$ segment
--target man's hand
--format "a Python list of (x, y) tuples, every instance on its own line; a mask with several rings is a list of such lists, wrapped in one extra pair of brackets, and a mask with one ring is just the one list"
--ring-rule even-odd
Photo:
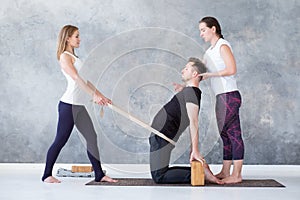
[(192, 151), (190, 155), (190, 162), (194, 161), (195, 160), (202, 162), (200, 163), (205, 163), (205, 159), (204, 158), (200, 153), (199, 151)]

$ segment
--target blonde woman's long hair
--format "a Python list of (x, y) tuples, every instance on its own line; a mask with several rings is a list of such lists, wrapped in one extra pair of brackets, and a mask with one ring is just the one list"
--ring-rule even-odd
[(58, 37), (57, 54), (57, 59), (60, 60), (60, 55), (65, 51), (67, 44), (67, 39), (72, 36), (75, 31), (79, 29), (75, 26), (71, 25), (65, 25), (61, 30)]

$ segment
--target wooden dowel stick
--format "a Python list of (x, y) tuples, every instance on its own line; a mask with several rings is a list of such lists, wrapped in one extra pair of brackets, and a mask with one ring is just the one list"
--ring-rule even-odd
[[(163, 134), (156, 130), (146, 123), (138, 119), (130, 114), (126, 112), (120, 108), (112, 104), (108, 104), (108, 107), (122, 115), (127, 118), (141, 126), (157, 135), (162, 138), (164, 139), (175, 146), (176, 143), (174, 141), (167, 137)], [(97, 90), (95, 86), (89, 81), (87, 81), (87, 83), (88, 87), (89, 87), (96, 92)], [(102, 114), (101, 114), (102, 116), (104, 115)]]
[(152, 132), (160, 137), (164, 139), (175, 146), (176, 143), (174, 141), (167, 137), (165, 135), (153, 128), (151, 126), (144, 122), (138, 119), (130, 114), (126, 112), (120, 108), (112, 104), (108, 104), (108, 107), (127, 118), (132, 121), (143, 127), (148, 130)]

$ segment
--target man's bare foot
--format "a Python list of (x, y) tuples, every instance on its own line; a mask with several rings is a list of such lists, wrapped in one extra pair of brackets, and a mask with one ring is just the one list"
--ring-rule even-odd
[(205, 180), (212, 183), (223, 184), (224, 184), (223, 181), (214, 176), (210, 169), (209, 170), (209, 166), (206, 164), (204, 164), (204, 170), (205, 176)]
[(61, 183), (61, 181), (52, 176), (47, 177), (44, 181), (46, 183)]
[(101, 182), (106, 182), (115, 183), (119, 181), (114, 179), (113, 179), (108, 176), (104, 176), (101, 180)]
[(242, 182), (242, 177), (240, 176), (236, 176), (230, 175), (232, 176), (227, 177), (221, 180), (225, 183), (223, 184), (233, 184)]
[(226, 178), (230, 176), (230, 173), (226, 173), (222, 171), (214, 176), (218, 177), (216, 178), (222, 179)]

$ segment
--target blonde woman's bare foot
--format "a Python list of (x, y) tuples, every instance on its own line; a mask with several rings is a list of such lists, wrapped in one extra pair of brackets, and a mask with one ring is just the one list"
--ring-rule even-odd
[(221, 171), (221, 172), (215, 175), (215, 177), (217, 177), (219, 179), (223, 179), (230, 176), (230, 174), (229, 173), (225, 173)]
[(108, 176), (104, 176), (101, 180), (101, 182), (106, 182), (115, 183), (119, 181), (114, 179), (113, 179)]
[(242, 177), (240, 176), (236, 176), (230, 175), (232, 176), (227, 177), (221, 180), (225, 183), (223, 184), (233, 184), (242, 182)]
[(44, 181), (46, 183), (61, 183), (61, 181), (52, 176), (47, 177)]
[(206, 164), (204, 164), (204, 170), (205, 176), (205, 180), (212, 183), (223, 184), (224, 184), (224, 182), (213, 175), (213, 174), (209, 168), (210, 167)]

